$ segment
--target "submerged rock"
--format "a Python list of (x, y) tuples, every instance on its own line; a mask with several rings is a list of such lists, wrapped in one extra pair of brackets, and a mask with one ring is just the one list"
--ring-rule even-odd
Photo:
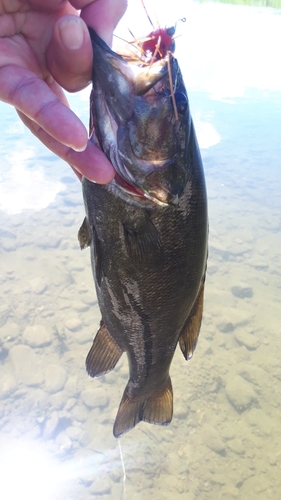
[(234, 439), (235, 435), (235, 430), (233, 424), (230, 422), (226, 421), (221, 427), (220, 425), (220, 431), (223, 438), (228, 441), (229, 440)]
[(50, 393), (55, 393), (63, 389), (67, 379), (67, 373), (66, 371), (63, 367), (53, 364), (47, 367), (45, 371), (45, 380), (46, 390)]
[(59, 450), (59, 454), (62, 455), (67, 454), (72, 448), (72, 441), (68, 435), (64, 431), (59, 434), (58, 435), (55, 440), (57, 447), (58, 445)]
[(25, 328), (25, 329), (23, 333), (23, 338), (24, 340), (29, 346), (34, 347), (43, 347), (48, 345), (52, 342), (51, 337), (47, 329), (42, 325), (30, 325)]
[(71, 331), (77, 331), (81, 329), (82, 325), (82, 321), (78, 318), (70, 318), (65, 322), (65, 326)]
[(15, 240), (3, 239), (1, 243), (1, 247), (7, 252), (14, 251), (17, 249), (18, 245), (16, 241)]
[(30, 288), (34, 293), (38, 294), (42, 294), (46, 291), (47, 287), (47, 285), (45, 281), (41, 278), (39, 277), (37, 277), (30, 280), (29, 285), (30, 283)]
[(58, 413), (55, 411), (54, 410), (46, 422), (45, 425), (43, 433), (43, 438), (46, 439), (51, 439), (54, 435), (58, 426), (59, 422)]
[(259, 340), (252, 334), (245, 332), (247, 331), (238, 330), (235, 334), (235, 338), (240, 345), (244, 345), (248, 350), (254, 350), (258, 348), (260, 344)]
[(0, 338), (0, 345), (2, 342), (2, 346), (4, 345), (7, 350), (10, 348), (10, 343), (19, 337), (20, 327), (18, 324), (14, 323), (6, 323), (4, 327), (1, 327)]
[(251, 317), (248, 312), (240, 311), (242, 310), (228, 307), (223, 315), (219, 314), (218, 317), (217, 325), (220, 331), (224, 333), (228, 333), (234, 330), (239, 327), (248, 325), (251, 321)]
[(15, 378), (9, 373), (4, 373), (1, 373), (0, 384), (0, 399), (3, 399), (10, 396), (11, 393), (17, 388), (17, 384)]
[(61, 390), (49, 396), (49, 401), (52, 407), (57, 410), (62, 410), (62, 409), (65, 405), (68, 399), (68, 395), (66, 391), (65, 390)]
[(71, 305), (72, 310), (74, 310), (78, 312), (79, 313), (85, 312), (89, 309), (89, 305), (83, 302), (73, 301)]
[(262, 434), (266, 436), (271, 436), (273, 432), (274, 426), (279, 425), (279, 423), (276, 423), (272, 417), (264, 412), (263, 410), (257, 408), (253, 408), (247, 413), (246, 418), (250, 426), (255, 427), (259, 434)]
[(237, 297), (242, 299), (247, 298), (249, 298), (253, 297), (253, 291), (251, 287), (247, 285), (243, 284), (235, 286), (234, 285), (231, 289), (232, 294)]
[(225, 445), (218, 431), (213, 427), (209, 425), (205, 425), (203, 429), (202, 434), (202, 443), (204, 444), (215, 452), (219, 454), (221, 454), (225, 453)]
[(109, 480), (107, 476), (102, 476), (100, 477), (96, 477), (91, 485), (89, 489), (89, 490), (93, 496), (97, 495), (102, 496), (100, 495), (110, 494), (111, 490), (111, 485), (109, 484)]
[(237, 438), (230, 440), (227, 444), (230, 450), (239, 455), (241, 455), (245, 453), (245, 448), (241, 439)]
[(47, 249), (54, 248), (58, 248), (62, 240), (62, 239), (61, 235), (54, 231), (50, 231), (48, 234), (48, 236), (42, 236), (38, 241), (37, 243), (40, 248)]
[(25, 384), (31, 386), (36, 386), (42, 384), (44, 380), (44, 375), (42, 369), (40, 356), (33, 351), (30, 346), (24, 345), (15, 345), (10, 349), (9, 354), (9, 359), (14, 370), (17, 381)]
[(251, 384), (244, 379), (240, 376), (236, 375), (231, 381), (227, 383), (226, 388), (226, 393), (229, 400), (232, 405), (236, 411), (241, 412), (245, 411), (248, 408), (255, 402), (257, 401), (257, 396)]
[(109, 399), (105, 391), (101, 389), (85, 389), (85, 390), (81, 392), (81, 397), (85, 405), (90, 408), (103, 407), (107, 406), (109, 402)]

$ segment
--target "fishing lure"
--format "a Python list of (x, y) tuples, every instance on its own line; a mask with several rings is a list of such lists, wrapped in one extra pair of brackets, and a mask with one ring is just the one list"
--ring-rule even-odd
[(139, 41), (138, 44), (142, 52), (147, 59), (151, 58), (150, 64), (158, 60), (163, 59), (169, 54), (174, 53), (175, 49), (175, 34), (178, 21), (185, 22), (186, 18), (179, 19), (173, 26), (162, 28), (161, 29), (159, 25), (156, 29), (148, 13), (145, 5), (143, 0), (141, 0), (148, 19), (153, 29), (153, 30), (143, 41)]

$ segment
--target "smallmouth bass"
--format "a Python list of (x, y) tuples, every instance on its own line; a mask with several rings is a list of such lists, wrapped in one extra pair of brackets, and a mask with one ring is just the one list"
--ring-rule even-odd
[(90, 246), (92, 267), (100, 310), (102, 317), (100, 326), (86, 360), (86, 368), (92, 378), (112, 371), (123, 352), (127, 353), (129, 364), (129, 380), (120, 403), (113, 430), (114, 436), (118, 437), (131, 429), (140, 421), (164, 425), (170, 423), (173, 413), (173, 394), (169, 369), (178, 342), (185, 358), (190, 359), (196, 346), (202, 319), (205, 274), (206, 270), (208, 226), (206, 189), (200, 153), (190, 112), (187, 94), (177, 59), (170, 54), (148, 66), (124, 58), (110, 49), (93, 30), (89, 29), (94, 50), (93, 87), (91, 98), (90, 128), (93, 141), (99, 145), (113, 165), (116, 172), (115, 178), (108, 185), (98, 185), (84, 178), (82, 182), (86, 216), (78, 235), (81, 248)]

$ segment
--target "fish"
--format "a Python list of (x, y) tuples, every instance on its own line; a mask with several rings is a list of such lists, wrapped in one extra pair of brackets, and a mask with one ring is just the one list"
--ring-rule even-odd
[(196, 346), (202, 319), (204, 288), (207, 259), (208, 222), (206, 189), (202, 161), (190, 112), (187, 93), (177, 59), (171, 54), (151, 62), (125, 57), (113, 50), (89, 27), (94, 54), (93, 71), (93, 86), (90, 101), (90, 124), (91, 140), (101, 148), (114, 167), (116, 173), (114, 179), (106, 185), (100, 185), (83, 178), (82, 187), (86, 216), (78, 234), (81, 250), (90, 245), (92, 269), (101, 316), (100, 326), (86, 360), (86, 370), (91, 377), (98, 377), (113, 370), (123, 353), (128, 355), (129, 377), (113, 426), (113, 436), (119, 437), (133, 428), (141, 421), (161, 425), (170, 424), (173, 414), (173, 393), (169, 369), (178, 343), (186, 361), (191, 358)]

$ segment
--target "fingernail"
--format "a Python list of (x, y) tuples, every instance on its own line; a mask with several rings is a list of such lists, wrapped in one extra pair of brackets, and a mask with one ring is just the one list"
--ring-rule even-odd
[(82, 152), (86, 150), (88, 143), (86, 143), (86, 145), (80, 148), (76, 148), (75, 146), (75, 149), (72, 145), (72, 149), (77, 152)]
[(84, 39), (84, 34), (83, 25), (81, 20), (78, 16), (77, 18), (66, 19), (62, 21), (59, 25), (59, 29), (62, 42), (67, 50), (76, 50), (80, 49), (83, 43)]

